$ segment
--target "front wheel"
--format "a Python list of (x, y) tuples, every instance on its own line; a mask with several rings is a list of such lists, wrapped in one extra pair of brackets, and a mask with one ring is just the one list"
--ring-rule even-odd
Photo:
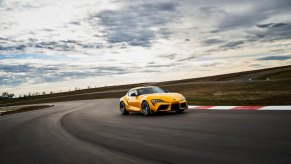
[(128, 115), (129, 113), (126, 109), (125, 105), (122, 101), (120, 104), (120, 111), (122, 115)]
[(145, 100), (142, 104), (142, 113), (146, 116), (147, 116), (151, 115), (151, 111), (149, 106), (147, 102)]

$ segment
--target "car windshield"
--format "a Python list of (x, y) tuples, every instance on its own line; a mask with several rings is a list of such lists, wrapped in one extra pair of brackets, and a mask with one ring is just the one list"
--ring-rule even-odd
[(145, 88), (137, 89), (138, 95), (148, 94), (155, 93), (165, 93), (165, 91), (158, 87), (147, 87), (149, 88)]

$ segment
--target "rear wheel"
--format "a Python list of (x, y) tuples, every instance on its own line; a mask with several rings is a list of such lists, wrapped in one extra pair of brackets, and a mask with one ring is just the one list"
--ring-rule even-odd
[(129, 113), (126, 109), (124, 102), (121, 102), (120, 105), (120, 111), (122, 115), (128, 115)]
[(149, 106), (147, 102), (145, 100), (142, 104), (142, 113), (146, 116), (147, 116), (151, 115), (151, 111)]

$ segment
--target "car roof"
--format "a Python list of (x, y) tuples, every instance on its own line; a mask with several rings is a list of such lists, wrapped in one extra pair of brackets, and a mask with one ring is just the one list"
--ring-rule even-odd
[(142, 86), (140, 87), (136, 87), (129, 90), (130, 91), (138, 89), (146, 88), (155, 87), (157, 86)]

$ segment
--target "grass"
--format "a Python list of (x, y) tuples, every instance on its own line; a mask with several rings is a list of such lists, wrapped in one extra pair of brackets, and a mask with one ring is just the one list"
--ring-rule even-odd
[[(291, 80), (284, 80), (280, 81), (263, 81), (241, 82), (230, 81), (210, 82), (197, 82), (178, 85), (160, 85), (160, 87), (168, 90), (172, 92), (177, 92), (183, 94), (187, 99), (189, 104), (202, 105), (291, 105)], [(15, 102), (5, 105), (18, 105), (29, 104), (46, 103), (66, 101), (83, 100), (91, 99), (112, 98), (119, 98), (126, 94), (126, 90), (122, 91), (99, 93), (85, 93), (82, 95), (72, 95), (61, 97), (55, 97), (44, 99), (35, 99), (23, 101)]]
[(285, 71), (278, 72), (270, 74), (269, 74), (254, 78), (254, 80), (271, 80), (286, 79), (290, 79), (291, 77), (291, 70), (287, 70)]
[(196, 82), (206, 82), (223, 81), (227, 81), (234, 80), (244, 75), (252, 74), (257, 73), (263, 72), (266, 71), (266, 72), (274, 70), (282, 69), (291, 68), (291, 67), (289, 64), (288, 66), (284, 66), (278, 67), (270, 68), (255, 70), (240, 72), (226, 74), (210, 76), (197, 78), (186, 79), (178, 80), (169, 81), (161, 82), (157, 83), (160, 85), (173, 84), (181, 83)]
[(174, 92), (182, 93), (187, 99), (189, 104), (202, 105), (291, 105), (291, 80), (284, 80), (282, 81), (268, 81), (246, 82), (231, 82), (233, 81), (225, 82), (201, 83), (197, 83), (185, 84), (182, 86), (161, 86), (161, 87)]

